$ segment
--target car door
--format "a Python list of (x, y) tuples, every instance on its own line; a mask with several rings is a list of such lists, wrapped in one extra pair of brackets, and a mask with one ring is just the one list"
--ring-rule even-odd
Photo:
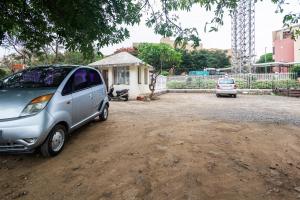
[(84, 68), (79, 68), (81, 69), (76, 70), (73, 75), (73, 81), (72, 88), (73, 86), (72, 101), (72, 118), (73, 126), (75, 125), (79, 125), (80, 123), (84, 121), (92, 115), (92, 105), (93, 91), (92, 91), (89, 79), (88, 69)]
[(89, 69), (89, 75), (91, 87), (93, 95), (92, 104), (92, 113), (94, 114), (98, 112), (99, 112), (101, 106), (105, 97), (106, 93), (106, 88), (100, 75), (99, 72), (93, 69)]

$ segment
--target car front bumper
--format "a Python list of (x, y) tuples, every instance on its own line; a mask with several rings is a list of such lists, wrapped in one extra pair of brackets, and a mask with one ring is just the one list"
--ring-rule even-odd
[(235, 89), (226, 90), (224, 89), (216, 89), (216, 94), (224, 95), (228, 95), (237, 94), (237, 90)]
[(16, 118), (12, 119), (0, 120), (0, 152), (31, 152), (37, 147), (43, 143), (51, 129), (54, 123), (53, 117), (45, 110), (44, 110), (39, 113), (33, 116)]

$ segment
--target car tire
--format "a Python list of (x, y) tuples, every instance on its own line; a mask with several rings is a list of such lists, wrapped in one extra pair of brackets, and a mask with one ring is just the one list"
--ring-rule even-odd
[(219, 98), (221, 96), (218, 94), (216, 94), (216, 97)]
[(233, 98), (237, 98), (237, 95), (235, 94), (234, 93)]
[(100, 121), (106, 121), (108, 118), (109, 110), (108, 112), (108, 107), (106, 104), (105, 107), (104, 107), (102, 112), (99, 116)]
[(43, 156), (48, 157), (52, 157), (57, 155), (62, 151), (66, 140), (67, 132), (66, 127), (60, 124), (59, 124), (55, 126), (51, 131), (44, 143), (41, 145), (40, 150)]

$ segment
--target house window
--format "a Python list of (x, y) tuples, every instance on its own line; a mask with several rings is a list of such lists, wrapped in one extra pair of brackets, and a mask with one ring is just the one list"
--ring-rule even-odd
[(113, 68), (114, 80), (114, 84), (117, 85), (124, 84), (129, 85), (129, 67), (115, 67)]
[(138, 84), (141, 84), (141, 67), (138, 67)]
[(148, 84), (148, 70), (146, 67), (144, 70), (144, 84)]

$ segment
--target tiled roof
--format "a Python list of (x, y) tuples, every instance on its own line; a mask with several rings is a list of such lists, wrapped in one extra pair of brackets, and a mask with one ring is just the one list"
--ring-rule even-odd
[(143, 61), (127, 52), (119, 52), (121, 53), (114, 54), (110, 56), (103, 58), (103, 59), (89, 64), (89, 66), (98, 67), (107, 67), (122, 66), (141, 65), (146, 65), (152, 68), (153, 67), (149, 65), (144, 62)]

